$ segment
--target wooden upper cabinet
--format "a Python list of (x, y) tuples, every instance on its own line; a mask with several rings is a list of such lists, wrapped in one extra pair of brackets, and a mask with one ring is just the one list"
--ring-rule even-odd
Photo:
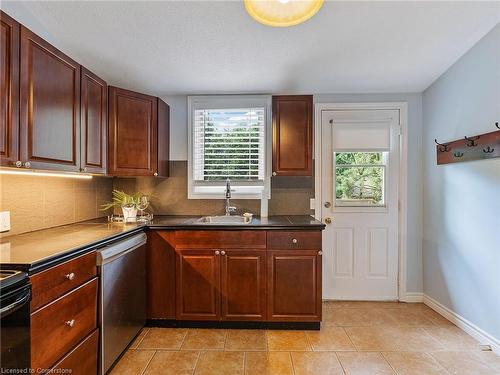
[(272, 101), (273, 133), (273, 176), (312, 176), (312, 109), (313, 97), (310, 95), (302, 96), (273, 96)]
[(82, 66), (81, 73), (81, 154), (80, 168), (83, 172), (96, 173), (106, 173), (107, 155), (106, 156), (107, 146), (107, 86), (106, 82)]
[(169, 108), (167, 104), (155, 97), (115, 87), (109, 87), (109, 103), (108, 114), (109, 138), (108, 149), (109, 153), (108, 174), (116, 176), (157, 176), (168, 177)]
[(9, 166), (14, 166), (19, 159), (18, 148), (19, 118), (19, 24), (9, 16), (0, 11), (0, 117), (0, 165)]
[(69, 57), (23, 26), (21, 26), (20, 49), (20, 155), (25, 167), (74, 171), (79, 171), (80, 164), (80, 65)]

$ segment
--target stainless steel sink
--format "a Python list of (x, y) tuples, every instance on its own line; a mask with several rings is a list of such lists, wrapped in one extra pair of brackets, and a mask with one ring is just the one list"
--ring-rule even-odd
[(198, 223), (207, 224), (217, 224), (230, 225), (251, 224), (252, 216), (226, 215), (222, 216), (204, 216), (197, 220)]

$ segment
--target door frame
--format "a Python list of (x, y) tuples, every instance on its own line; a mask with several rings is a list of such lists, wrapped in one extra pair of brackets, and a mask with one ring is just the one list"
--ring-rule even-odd
[(317, 220), (322, 221), (322, 199), (321, 192), (322, 170), (321, 156), (322, 154), (321, 120), (323, 111), (338, 110), (399, 110), (400, 116), (399, 122), (400, 128), (400, 162), (398, 200), (399, 204), (398, 219), (399, 234), (398, 243), (398, 252), (399, 256), (398, 265), (398, 297), (399, 301), (409, 301), (407, 295), (407, 196), (407, 152), (408, 102), (369, 102), (367, 103), (314, 103), (314, 156), (315, 192), (314, 207), (315, 213), (314, 215)]

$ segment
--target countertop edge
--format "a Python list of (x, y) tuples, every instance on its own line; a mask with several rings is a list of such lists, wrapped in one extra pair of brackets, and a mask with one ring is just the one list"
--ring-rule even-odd
[(202, 230), (206, 231), (219, 230), (227, 231), (246, 230), (258, 231), (281, 230), (320, 231), (325, 229), (326, 225), (318, 221), (310, 223), (293, 223), (289, 217), (283, 216), (287, 218), (287, 222), (267, 224), (258, 224), (250, 225), (246, 224), (240, 225), (208, 224), (198, 224), (191, 222), (182, 222), (178, 224), (157, 224), (153, 223), (141, 225), (110, 236), (105, 237), (98, 240), (83, 244), (79, 246), (55, 253), (54, 255), (28, 263), (0, 263), (0, 269), (8, 269), (26, 272), (30, 275), (40, 272), (71, 259), (93, 251), (108, 244), (142, 231), (157, 230)]

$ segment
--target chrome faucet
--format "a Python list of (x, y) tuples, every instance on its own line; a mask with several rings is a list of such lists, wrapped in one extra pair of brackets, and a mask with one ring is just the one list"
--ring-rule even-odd
[(230, 216), (232, 212), (235, 212), (237, 208), (230, 205), (231, 193), (232, 192), (231, 187), (230, 180), (228, 177), (226, 180), (225, 199), (225, 214), (226, 216)]

